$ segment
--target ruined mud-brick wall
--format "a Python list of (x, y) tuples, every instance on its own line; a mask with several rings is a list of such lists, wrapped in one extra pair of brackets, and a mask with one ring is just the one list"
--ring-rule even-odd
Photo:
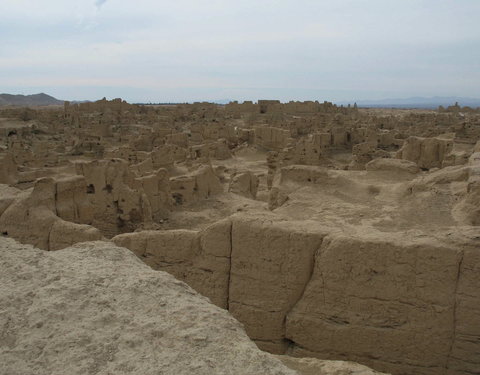
[(290, 131), (272, 127), (263, 126), (259, 126), (254, 128), (255, 136), (255, 145), (262, 147), (268, 150), (275, 150), (279, 151), (287, 146), (290, 139)]
[(432, 168), (441, 168), (446, 157), (451, 151), (454, 143), (452, 139), (434, 138), (425, 138), (415, 137), (411, 136), (405, 141), (402, 148), (397, 152), (397, 158), (411, 161), (416, 163), (421, 168), (429, 169)]
[(242, 103), (237, 103), (239, 102), (235, 101), (230, 103), (224, 106), (226, 115), (233, 115), (239, 117), (244, 114), (251, 113), (259, 113), (259, 105), (255, 104), (251, 101), (246, 101)]
[(92, 225), (101, 230), (105, 236), (111, 237), (117, 234), (134, 230), (139, 225), (157, 219), (162, 219), (168, 216), (171, 203), (170, 189), (168, 172), (164, 169), (154, 169), (148, 174), (138, 178), (129, 167), (127, 162), (121, 159), (111, 159), (88, 162), (79, 162), (75, 164), (77, 174), (84, 177), (87, 193), (94, 209)]
[(353, 360), (393, 374), (452, 375), (476, 373), (480, 367), (480, 297), (478, 291), (480, 284), (480, 252), (475, 243), (463, 245), (443, 243), (428, 237), (409, 238), (401, 234), (351, 235), (293, 223), (243, 216), (233, 216), (200, 232), (190, 231), (141, 232), (121, 235), (112, 240), (117, 244), (129, 248), (154, 268), (168, 271), (211, 299), (214, 303), (227, 309), (244, 324), (248, 334), (260, 348), (277, 353), (286, 352), (298, 356)]

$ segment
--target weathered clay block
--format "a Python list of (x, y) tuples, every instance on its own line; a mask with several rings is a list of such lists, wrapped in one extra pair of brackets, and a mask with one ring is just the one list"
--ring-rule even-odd
[[(474, 304), (480, 305), (480, 298), (475, 297), (466, 290), (474, 284), (472, 271), (480, 254), (472, 249), (453, 248), (429, 239), (407, 240), (398, 236), (379, 238), (361, 238), (338, 235), (326, 237), (320, 250), (316, 255), (313, 275), (301, 299), (288, 316), (286, 326), (286, 337), (294, 342), (290, 352), (300, 356), (307, 355), (337, 359), (348, 358), (378, 369), (400, 374), (445, 374), (469, 373), (473, 367), (480, 365), (480, 358), (473, 342), (480, 337), (474, 328), (480, 323), (480, 315), (476, 315)], [(466, 335), (466, 326), (471, 327), (469, 340)], [(458, 360), (460, 352), (463, 361)]]
[(283, 352), (286, 346), (285, 335), (285, 317), (301, 296), (312, 272), (315, 252), (319, 249), (323, 238), (323, 234), (306, 230), (286, 222), (275, 222), (259, 219), (254, 220), (246, 217), (238, 217), (233, 219), (232, 238), (232, 248), (229, 296), (229, 311), (244, 324), (249, 335), (261, 348), (279, 353)]

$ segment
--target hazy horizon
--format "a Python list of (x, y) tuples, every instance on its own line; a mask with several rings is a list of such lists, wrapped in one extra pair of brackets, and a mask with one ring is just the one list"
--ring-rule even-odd
[(121, 97), (130, 102), (179, 102), (259, 99), (353, 101), (416, 97), (480, 97), (480, 25), (475, 19), (480, 13), (480, 2), (475, 0), (406, 0), (274, 1), (252, 2), (180, 0), (173, 3), (161, 1), (141, 0), (134, 2), (111, 0), (86, 0), (81, 3), (70, 0), (47, 0), (40, 2), (25, 0), (0, 0), (0, 29), (2, 44), (0, 51), (0, 91), (15, 94), (32, 94), (43, 92), (60, 99), (77, 100)]

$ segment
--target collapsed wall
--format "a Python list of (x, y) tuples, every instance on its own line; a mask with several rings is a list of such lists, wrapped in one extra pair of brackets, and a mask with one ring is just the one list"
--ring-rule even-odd
[(79, 242), (97, 240), (104, 238), (99, 230), (89, 225), (92, 217), (91, 207), (87, 201), (82, 178), (74, 177), (57, 181), (51, 178), (38, 179), (33, 188), (25, 192), (12, 188), (0, 197), (0, 233), (5, 236), (10, 236), (23, 243), (27, 243), (46, 250), (57, 250)]
[(104, 236), (110, 238), (121, 233), (133, 231), (145, 224), (160, 222), (169, 216), (175, 201), (177, 205), (195, 202), (223, 192), (223, 186), (211, 166), (204, 166), (188, 174), (170, 179), (168, 170), (161, 168), (139, 177), (131, 171), (127, 162), (121, 159), (111, 159), (88, 162), (78, 162), (74, 164), (77, 174), (55, 178), (41, 178), (36, 180), (32, 188), (24, 191), (0, 183), (0, 231), (22, 242), (47, 250), (57, 250), (78, 242), (100, 239)]
[(147, 176), (137, 177), (130, 170), (127, 162), (121, 159), (111, 159), (88, 162), (77, 162), (75, 166), (77, 174), (84, 177), (86, 190), (93, 208), (93, 216), (92, 225), (101, 230), (108, 238), (120, 233), (134, 230), (140, 224), (146, 222), (152, 222), (154, 218), (161, 218), (167, 216), (170, 206), (170, 194), (168, 180), (168, 173), (163, 168), (153, 171)]
[(166, 273), (153, 271), (143, 264), (128, 250), (106, 242), (88, 242), (48, 254), (28, 245), (21, 245), (13, 240), (0, 237), (0, 262), (2, 266), (0, 300), (0, 374), (43, 375), (60, 373), (77, 374), (178, 374), (305, 375), (317, 374), (332, 375), (349, 375), (356, 373), (367, 375), (382, 375), (357, 363), (276, 356), (260, 351), (247, 336), (241, 324), (227, 312), (213, 305), (186, 285)]
[(471, 293), (472, 285), (478, 285), (478, 277), (473, 274), (478, 267), (480, 252), (475, 247), (465, 248), (443, 244), (429, 238), (408, 238), (389, 234), (383, 238), (336, 235), (328, 236), (316, 256), (314, 272), (302, 298), (287, 318), (286, 335), (292, 342), (289, 352), (299, 356), (315, 355), (324, 358), (349, 359), (397, 374), (468, 374), (479, 368), (478, 343), (480, 332), (474, 328), (480, 323), (478, 312), (480, 298)]
[(230, 237), (231, 227), (230, 219), (218, 222), (201, 232), (189, 230), (147, 231), (121, 234), (111, 239), (116, 245), (128, 248), (154, 269), (168, 272), (179, 279), (186, 282), (200, 293), (210, 298), (213, 303), (222, 308), (228, 308), (228, 296), (230, 267), (231, 241)]
[(281, 150), (287, 146), (290, 140), (290, 131), (278, 128), (265, 126), (254, 127), (254, 142), (256, 146), (262, 147), (268, 150)]
[(429, 169), (432, 168), (441, 168), (444, 161), (453, 148), (453, 140), (449, 138), (443, 138), (439, 137), (431, 138), (427, 138), (412, 136), (406, 139), (401, 149), (397, 153), (397, 158), (414, 162), (421, 168)]
[(259, 347), (272, 352), (331, 359), (351, 359), (379, 370), (400, 374), (470, 374), (480, 367), (479, 346), (480, 334), (479, 295), (473, 289), (479, 286), (480, 254), (474, 238), (448, 243), (423, 235), (413, 236), (373, 233), (369, 236), (327, 231), (312, 224), (280, 221), (268, 216), (254, 218), (243, 215), (235, 215), (203, 231), (175, 231), (123, 234), (112, 239), (117, 244), (131, 249), (154, 268), (165, 270), (184, 280), (219, 306), (226, 308), (245, 325), (246, 331)]
[(216, 175), (210, 164), (205, 166), (202, 166), (192, 172), (184, 175), (173, 177), (170, 180), (170, 187), (172, 195), (176, 205), (180, 205), (192, 203), (201, 200), (206, 199), (216, 194), (223, 192), (223, 187), (219, 179)]

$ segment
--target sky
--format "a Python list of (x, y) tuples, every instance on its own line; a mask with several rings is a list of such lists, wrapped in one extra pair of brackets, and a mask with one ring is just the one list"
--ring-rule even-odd
[(273, 99), (288, 100), (350, 101), (421, 96), (449, 96), (480, 97), (480, 0), (222, 0), (41, 0), (0, 0), (0, 92), (27, 94), (44, 92), (64, 100), (90, 100), (120, 97), (130, 102), (170, 102)]

